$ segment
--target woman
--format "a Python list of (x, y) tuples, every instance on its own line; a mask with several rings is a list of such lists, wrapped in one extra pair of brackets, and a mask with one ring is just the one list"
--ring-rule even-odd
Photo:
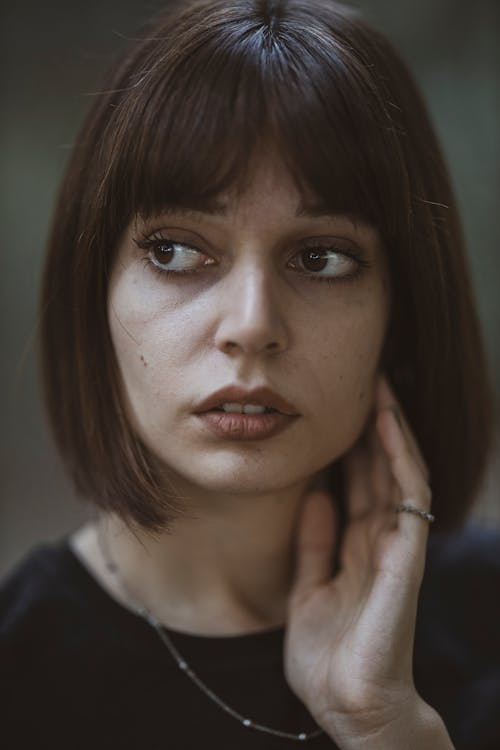
[[(58, 544), (35, 550), (4, 584), (2, 595), (7, 724), (19, 747), (175, 747), (277, 748), (304, 741), (318, 748), (494, 748), (500, 734), (492, 706), (499, 696), (498, 609), (483, 632), (484, 644), (471, 651), (478, 624), (465, 619), (476, 580), (498, 581), (498, 569), (486, 557), (495, 540), (484, 533), (480, 553), (458, 538), (478, 574), (469, 584), (460, 577), (464, 556), (449, 532), (464, 523), (486, 462), (491, 433), (489, 389), (452, 191), (433, 131), (414, 83), (388, 43), (348, 9), (335, 3), (197, 0), (168, 6), (117, 63), (90, 111), (72, 155), (57, 207), (45, 270), (42, 307), (42, 360), (47, 407), (59, 448), (79, 492), (100, 510), (97, 519)], [(489, 686), (464, 722), (462, 712), (484, 675)], [(449, 586), (451, 598), (440, 612), (439, 592)], [(478, 616), (485, 599), (474, 601)], [(429, 523), (435, 528), (427, 550)]]

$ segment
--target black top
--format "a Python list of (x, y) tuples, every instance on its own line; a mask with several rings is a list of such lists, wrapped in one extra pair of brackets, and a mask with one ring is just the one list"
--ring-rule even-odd
[[(325, 734), (304, 744), (247, 729), (219, 708), (181, 672), (155, 630), (148, 623), (116, 602), (97, 582), (77, 558), (65, 538), (55, 544), (40, 546), (29, 554), (4, 582), (0, 592), (0, 735), (2, 745), (10, 750), (80, 750), (192, 750), (204, 747), (226, 750), (277, 750), (303, 745), (315, 750), (335, 749), (335, 744)], [(457, 750), (500, 750), (500, 532), (471, 525), (457, 534), (430, 536), (425, 576), (419, 598), (414, 665), (415, 684), (421, 696), (441, 714)], [(236, 710), (265, 725), (291, 732), (310, 731), (315, 726), (306, 709), (288, 688), (282, 672), (283, 628), (254, 634), (225, 637), (201, 637), (169, 630), (175, 646), (209, 687)]]

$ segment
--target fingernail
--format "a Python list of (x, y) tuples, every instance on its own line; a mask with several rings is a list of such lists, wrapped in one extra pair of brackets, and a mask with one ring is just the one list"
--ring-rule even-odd
[(398, 407), (396, 405), (392, 405), (390, 408), (400, 428), (401, 430), (402, 428), (402, 423)]

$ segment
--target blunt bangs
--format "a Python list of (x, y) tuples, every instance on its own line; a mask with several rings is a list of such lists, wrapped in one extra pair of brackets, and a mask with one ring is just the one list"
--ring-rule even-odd
[[(402, 161), (396, 130), (366, 64), (342, 39), (342, 29), (327, 29), (320, 17), (307, 19), (308, 34), (301, 34), (301, 15), (290, 2), (273, 23), (262, 13), (250, 12), (251, 3), (239, 3), (247, 12), (245, 18), (234, 3), (222, 23), (214, 24), (181, 24), (173, 30), (165, 19), (166, 37), (161, 34), (144, 42), (142, 67), (108, 122), (114, 142), (113, 159), (105, 189), (107, 201), (117, 206), (114, 215), (126, 206), (129, 219), (134, 213), (149, 217), (168, 205), (204, 206), (226, 191), (243, 189), (253, 159), (268, 148), (285, 162), (301, 193), (323, 209), (356, 217), (377, 226), (384, 236), (395, 234), (396, 218), (406, 214), (403, 167), (396, 181), (393, 174)], [(342, 24), (349, 24), (349, 17), (342, 16)]]

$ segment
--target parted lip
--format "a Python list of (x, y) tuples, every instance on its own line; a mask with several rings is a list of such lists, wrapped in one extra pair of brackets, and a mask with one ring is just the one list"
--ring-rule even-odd
[(260, 405), (274, 409), (286, 415), (293, 416), (298, 416), (298, 413), (294, 406), (278, 394), (267, 387), (263, 386), (247, 389), (241, 386), (233, 385), (221, 388), (196, 405), (194, 413), (198, 414), (206, 412), (221, 406), (225, 403), (239, 403), (243, 405), (248, 404)]

